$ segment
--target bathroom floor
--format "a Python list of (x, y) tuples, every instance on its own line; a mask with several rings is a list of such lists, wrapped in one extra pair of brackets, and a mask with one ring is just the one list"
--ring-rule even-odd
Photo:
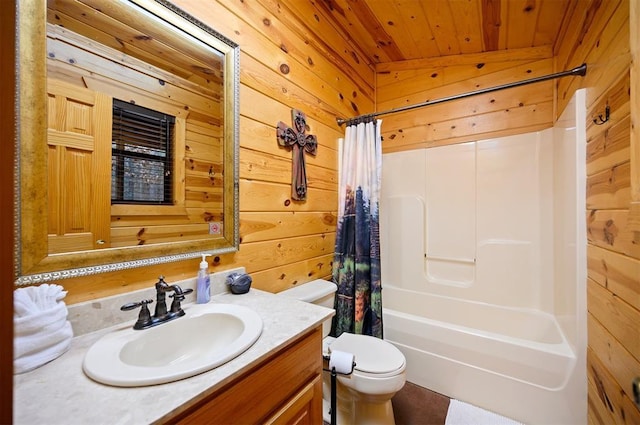
[(448, 397), (419, 386), (409, 382), (406, 382), (403, 388), (393, 397), (392, 402), (396, 425), (444, 425), (450, 401)]
[[(394, 412), (394, 416), (396, 425), (444, 425), (450, 402), (449, 398), (440, 394), (414, 384), (407, 381), (403, 388), (393, 397), (392, 402)], [(327, 421), (323, 425), (330, 425)]]

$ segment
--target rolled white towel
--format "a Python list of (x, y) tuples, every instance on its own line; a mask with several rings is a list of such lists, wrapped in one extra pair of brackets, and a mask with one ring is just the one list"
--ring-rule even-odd
[(30, 335), (57, 329), (66, 321), (68, 314), (68, 310), (65, 304), (61, 302), (54, 305), (45, 310), (41, 310), (25, 316), (19, 317), (14, 316), (14, 337), (17, 338)]
[(44, 326), (41, 332), (36, 332), (26, 335), (15, 336), (14, 341), (14, 359), (27, 355), (33, 354), (41, 350), (45, 350), (55, 345), (64, 340), (71, 340), (73, 336), (72, 328), (69, 321), (64, 320)]
[[(16, 357), (14, 353), (14, 374), (19, 374), (31, 371), (57, 358), (66, 352), (70, 348), (72, 335), (71, 324), (67, 321), (64, 327), (57, 336), (57, 340), (49, 335), (44, 335), (41, 341), (24, 341), (21, 343), (22, 347), (18, 349), (17, 344), (13, 351), (18, 350), (24, 351), (23, 355)], [(38, 349), (34, 349), (36, 345), (40, 345)], [(48, 345), (44, 349), (42, 345)], [(62, 337), (63, 334), (68, 337)]]
[(73, 335), (71, 324), (67, 319), (68, 311), (66, 306), (62, 300), (67, 294), (60, 285), (42, 284), (44, 285), (17, 289), (14, 293), (14, 373), (23, 373), (36, 368), (60, 356), (69, 349)]

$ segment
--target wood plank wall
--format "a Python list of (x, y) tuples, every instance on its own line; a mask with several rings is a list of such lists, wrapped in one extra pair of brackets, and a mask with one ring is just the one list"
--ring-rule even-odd
[[(349, 45), (347, 35), (336, 32), (321, 13), (308, 4), (294, 0), (247, 0), (243, 2), (183, 0), (173, 0), (175, 4), (236, 42), (241, 46), (240, 67), (240, 229), (241, 245), (238, 253), (218, 256), (209, 260), (212, 272), (243, 266), (253, 276), (254, 287), (274, 292), (317, 278), (330, 276), (333, 255), (337, 214), (337, 139), (344, 134), (335, 121), (336, 116), (347, 117), (374, 111), (374, 70), (362, 60), (357, 48)], [(185, 261), (59, 281), (69, 292), (65, 301), (69, 304), (147, 287), (154, 283), (161, 273), (170, 281), (195, 277), (200, 259)], [(291, 152), (278, 146), (275, 130), (278, 121), (291, 122), (291, 107), (306, 112), (310, 133), (318, 136), (318, 152), (316, 156), (307, 156), (308, 197), (306, 202), (293, 201), (290, 196), (291, 166)]]
[[(386, 153), (523, 133), (550, 127), (553, 123), (554, 109), (553, 82), (548, 81), (452, 101), (397, 114), (382, 116), (383, 153)], [(380, 64), (376, 66), (377, 110), (382, 111), (445, 98), (553, 73), (553, 53), (551, 47), (539, 47), (487, 53), (449, 56), (426, 60), (413, 60)]]
[[(631, 132), (631, 110), (637, 111), (640, 105), (631, 102), (630, 62), (630, 0), (590, 1), (586, 7), (576, 8), (568, 26), (568, 30), (557, 51), (556, 65), (560, 68), (570, 63), (587, 62), (590, 69), (584, 79), (571, 78), (558, 83), (558, 109), (562, 110), (577, 88), (587, 87), (587, 245), (588, 277), (587, 282), (588, 328), (587, 372), (588, 380), (588, 423), (599, 424), (620, 423), (633, 424), (640, 423), (640, 411), (633, 405), (631, 382), (640, 372), (640, 247), (627, 224), (631, 199), (631, 169), (639, 164), (631, 164), (630, 144)], [(597, 126), (592, 120), (604, 114), (607, 104), (611, 111), (610, 121)]]

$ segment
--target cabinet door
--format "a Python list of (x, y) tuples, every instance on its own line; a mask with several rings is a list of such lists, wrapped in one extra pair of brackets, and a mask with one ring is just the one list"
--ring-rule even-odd
[(49, 254), (109, 247), (110, 227), (111, 141), (112, 99), (104, 94), (49, 78), (47, 85), (48, 99), (48, 213), (47, 221), (49, 240)]
[(322, 401), (322, 380), (320, 375), (304, 387), (293, 397), (277, 412), (270, 418), (265, 421), (265, 425), (312, 425), (317, 423), (317, 418), (321, 417)]

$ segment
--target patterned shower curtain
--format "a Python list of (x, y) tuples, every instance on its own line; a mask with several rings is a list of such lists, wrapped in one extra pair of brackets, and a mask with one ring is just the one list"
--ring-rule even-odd
[(339, 205), (335, 252), (333, 267), (333, 279), (337, 286), (335, 305), (336, 313), (333, 319), (332, 335), (337, 336), (345, 332), (383, 337), (380, 261), (379, 222), (379, 197), (381, 178), (382, 152), (380, 131), (381, 119), (348, 126), (345, 131), (345, 138), (339, 140)]

